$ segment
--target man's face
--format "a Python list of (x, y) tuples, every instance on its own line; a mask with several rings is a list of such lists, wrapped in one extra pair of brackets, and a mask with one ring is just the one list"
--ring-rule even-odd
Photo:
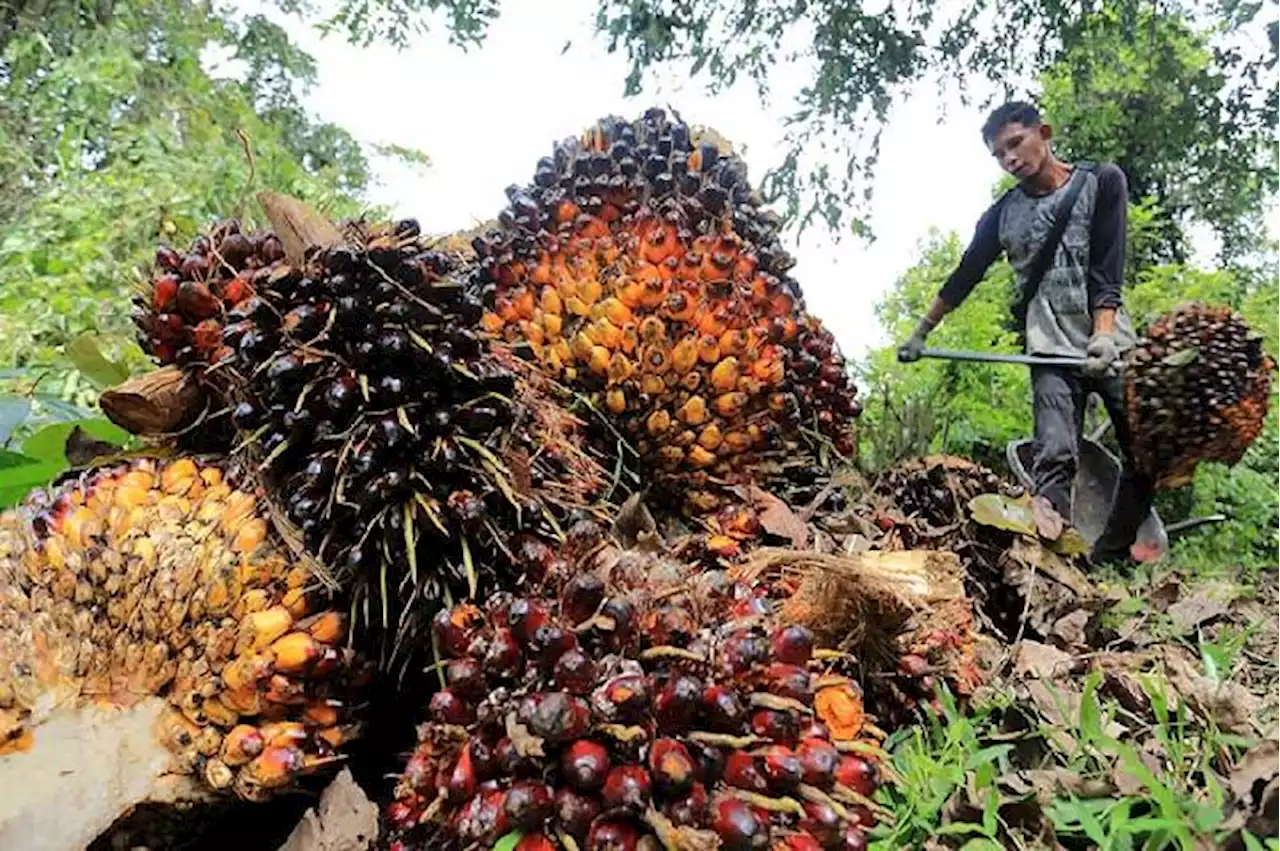
[(1038, 173), (1049, 155), (1048, 143), (1052, 133), (1048, 124), (1029, 126), (1019, 123), (1009, 123), (1002, 126), (990, 144), (991, 153), (1003, 169), (1021, 180)]

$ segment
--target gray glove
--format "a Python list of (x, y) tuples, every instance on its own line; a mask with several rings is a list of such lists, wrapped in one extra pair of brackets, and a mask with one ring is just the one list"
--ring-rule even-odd
[(903, 363), (910, 363), (919, 360), (928, 335), (936, 325), (925, 315), (920, 321), (916, 329), (911, 335), (897, 350), (897, 359)]
[(1113, 335), (1109, 333), (1095, 333), (1090, 339), (1086, 351), (1086, 361), (1083, 367), (1084, 375), (1095, 378), (1100, 378), (1109, 374), (1119, 358), (1119, 351)]

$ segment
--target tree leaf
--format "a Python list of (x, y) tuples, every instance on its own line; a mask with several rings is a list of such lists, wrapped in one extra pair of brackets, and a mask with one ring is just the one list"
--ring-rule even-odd
[(31, 403), (28, 398), (17, 396), (2, 396), (0, 400), (0, 446), (7, 444), (16, 428), (25, 421), (30, 411)]
[(99, 388), (111, 387), (128, 379), (129, 373), (127, 368), (106, 358), (99, 347), (96, 336), (90, 333), (80, 335), (66, 347), (67, 357), (77, 368), (82, 373)]
[(513, 851), (524, 835), (519, 831), (514, 831), (505, 835), (498, 840), (493, 847), (492, 851)]
[(1199, 356), (1199, 348), (1195, 346), (1189, 347), (1175, 352), (1163, 358), (1161, 362), (1164, 365), (1177, 368), (1184, 367), (1189, 365), (1197, 360)]
[(1035, 537), (1037, 531), (1035, 519), (1031, 508), (1027, 501), (1017, 501), (999, 494), (989, 493), (974, 497), (969, 503), (970, 514), (975, 522), (1001, 529)]

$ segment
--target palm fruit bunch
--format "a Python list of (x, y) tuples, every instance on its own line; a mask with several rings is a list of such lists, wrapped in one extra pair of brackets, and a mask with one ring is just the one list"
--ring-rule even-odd
[(267, 232), (244, 232), (238, 220), (230, 219), (219, 223), (207, 233), (195, 237), (185, 253), (165, 244), (157, 248), (154, 267), (148, 283), (134, 299), (133, 320), (138, 329), (140, 345), (162, 365), (200, 363), (213, 361), (223, 344), (223, 331), (230, 313), (253, 294), (256, 285), (260, 285), (270, 273), (272, 267), (284, 258), (284, 248), (277, 236)]
[(841, 456), (853, 454), (852, 420), (860, 408), (833, 336), (806, 310), (799, 285), (789, 273), (795, 262), (779, 243), (779, 221), (750, 186), (744, 161), (716, 142), (698, 137), (679, 117), (654, 108), (632, 123), (614, 116), (601, 120), (579, 138), (566, 139), (538, 163), (531, 185), (510, 187), (497, 226), (473, 241), (479, 259), (474, 276), (485, 302), (484, 329), (514, 344), (602, 411), (639, 453), (642, 471), (659, 481), (677, 479), (679, 497), (709, 509), (698, 483), (788, 477), (807, 487), (823, 474), (801, 432), (822, 436)]
[(1152, 322), (1126, 360), (1126, 398), (1133, 451), (1138, 467), (1161, 487), (1173, 487), (1190, 480), (1198, 461), (1215, 461), (1230, 465), (1236, 463), (1261, 432), (1270, 400), (1271, 375), (1276, 363), (1262, 350), (1263, 335), (1251, 331), (1240, 315), (1227, 308), (1192, 303), (1182, 306)]
[(76, 700), (125, 706), (149, 696), (164, 696), (169, 704), (159, 735), (173, 752), (177, 772), (201, 777), (210, 789), (256, 802), (339, 759), (343, 746), (360, 732), (352, 697), (368, 678), (369, 667), (344, 646), (348, 631), (344, 614), (322, 608), (323, 597), (309, 573), (272, 540), (259, 496), (237, 487), (222, 467), (182, 458), (169, 461), (142, 459), (89, 471), (50, 489), (35, 491), (18, 507), (0, 514), (0, 744), (32, 736), (39, 748), (39, 725), (52, 706)]
[(864, 711), (860, 686), (840, 668), (849, 657), (815, 649), (811, 631), (777, 621), (770, 587), (731, 582), (722, 571), (699, 571), (665, 556), (602, 544), (587, 549), (580, 523), (561, 557), (566, 571), (539, 596), (493, 595), (482, 607), (467, 602), (440, 613), (433, 624), (447, 686), (435, 694), (385, 816), (392, 850), (486, 847), (512, 830), (523, 833), (520, 848), (630, 851), (660, 842), (667, 847), (746, 849), (861, 849), (882, 810), (871, 798), (879, 785), (879, 733)]
[(433, 248), (412, 219), (391, 223), (345, 222), (339, 240), (309, 247), (296, 264), (282, 258), (252, 271), (251, 295), (226, 312), (208, 381), (223, 395), (238, 437), (235, 453), (249, 457), (265, 476), (268, 494), (312, 554), (356, 597), (355, 608), (368, 622), (390, 635), (410, 635), (414, 619), (431, 612), (397, 604), (412, 599), (424, 602), (475, 595), (482, 586), (512, 584), (528, 569), (542, 567), (538, 536), (553, 537), (560, 507), (590, 505), (603, 478), (571, 441), (541, 441), (546, 411), (478, 332), (483, 307), (461, 276), (462, 256)]

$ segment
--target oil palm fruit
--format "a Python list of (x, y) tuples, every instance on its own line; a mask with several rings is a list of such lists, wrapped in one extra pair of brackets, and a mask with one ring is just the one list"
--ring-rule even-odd
[(150, 696), (163, 696), (170, 704), (157, 734), (173, 752), (176, 771), (200, 777), (211, 789), (257, 801), (338, 760), (345, 744), (360, 732), (353, 696), (370, 672), (346, 646), (348, 621), (342, 613), (322, 608), (323, 596), (307, 569), (291, 559), (272, 537), (257, 494), (238, 488), (221, 467), (181, 457), (170, 461), (143, 459), (94, 470), (47, 490), (35, 491), (21, 506), (0, 515), (0, 745), (29, 737), (40, 748), (40, 725), (52, 706), (70, 701), (125, 705)]
[(433, 626), (444, 655), (447, 686), (435, 695), (385, 816), (393, 849), (487, 847), (512, 829), (543, 848), (632, 849), (658, 838), (673, 847), (771, 848), (788, 836), (820, 848), (845, 848), (862, 839), (879, 779), (869, 723), (856, 682), (836, 666), (837, 655), (815, 650), (808, 630), (778, 622), (765, 588), (730, 582), (722, 573), (697, 571), (663, 556), (623, 550), (604, 543), (563, 557), (563, 573), (546, 583), (544, 595), (490, 597), (483, 607), (466, 603), (442, 613)]
[(221, 346), (205, 382), (220, 392), (238, 435), (236, 454), (248, 457), (264, 475), (269, 496), (311, 552), (355, 598), (351, 604), (362, 620), (399, 644), (430, 617), (431, 604), (513, 584), (527, 572), (542, 570), (546, 545), (570, 510), (591, 504), (605, 478), (573, 441), (554, 435), (569, 420), (555, 404), (543, 404), (524, 363), (499, 352), (479, 334), (480, 300), (467, 292), (460, 255), (434, 249), (412, 219), (391, 223), (347, 222), (342, 243), (309, 249), (298, 267), (281, 260), (256, 272), (253, 294), (226, 313)]
[(1199, 461), (1215, 461), (1230, 465), (1236, 463), (1261, 432), (1270, 401), (1271, 376), (1276, 364), (1262, 349), (1263, 336), (1250, 330), (1243, 318), (1228, 308), (1192, 303), (1178, 308), (1152, 322), (1127, 359), (1125, 377), (1126, 402), (1135, 458), (1140, 469), (1163, 487), (1173, 487), (1190, 480)]
[(752, 480), (800, 467), (800, 479), (814, 479), (812, 455), (801, 453), (801, 426), (826, 437), (841, 455), (854, 451), (849, 425), (860, 409), (832, 334), (805, 311), (800, 288), (789, 272), (795, 262), (779, 243), (779, 217), (763, 209), (740, 158), (709, 141), (700, 140), (681, 119), (654, 108), (635, 122), (605, 117), (579, 138), (566, 139), (538, 163), (531, 185), (507, 189), (508, 203), (495, 228), (473, 241), (479, 260), (473, 277), (485, 301), (484, 329), (514, 344), (612, 418), (639, 453), (643, 467), (664, 480), (679, 479), (682, 493), (690, 482)]
[(245, 232), (237, 219), (218, 222), (208, 233), (195, 237), (185, 253), (165, 244), (157, 248), (152, 274), (142, 293), (135, 297), (133, 317), (142, 347), (162, 365), (211, 362), (221, 347), (223, 333), (228, 321), (228, 313), (250, 297), (269, 275), (272, 267), (285, 257), (283, 246), (275, 235), (265, 232)]

